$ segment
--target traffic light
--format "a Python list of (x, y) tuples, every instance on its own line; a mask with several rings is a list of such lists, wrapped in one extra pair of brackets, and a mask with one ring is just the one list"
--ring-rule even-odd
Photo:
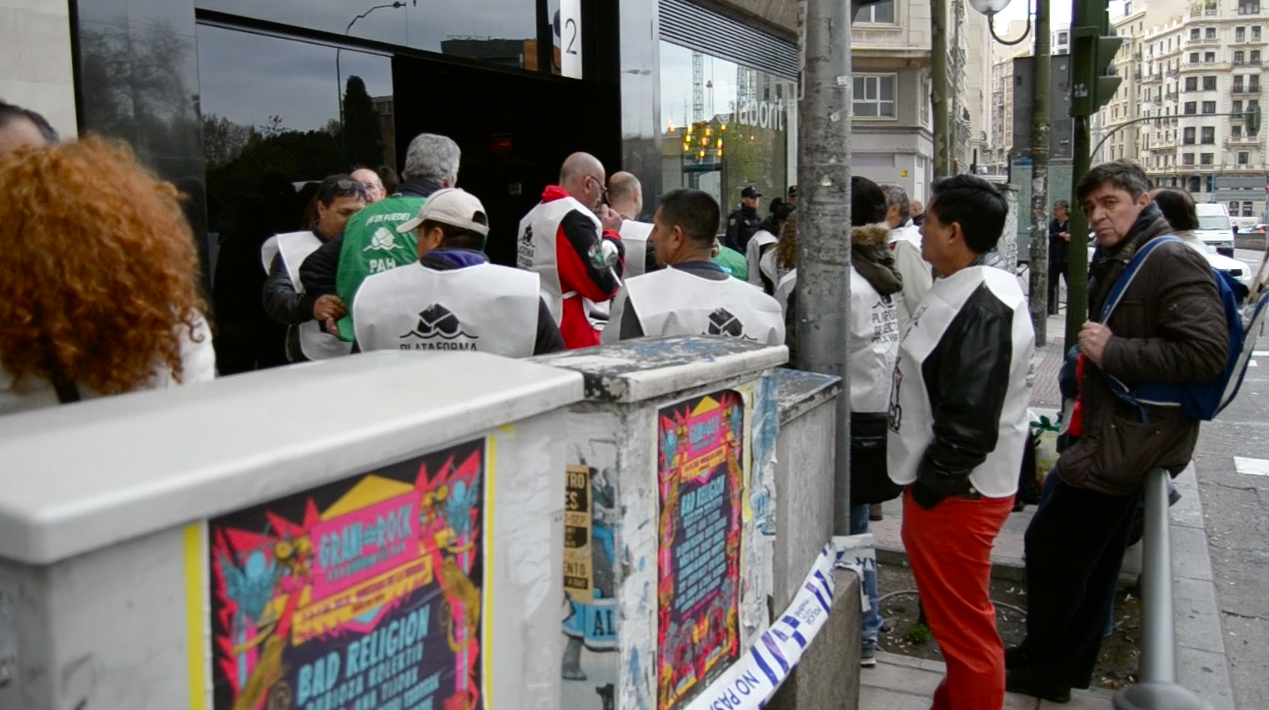
[(1090, 116), (1109, 102), (1123, 80), (1115, 74), (1114, 58), (1125, 39), (1110, 33), (1107, 0), (1076, 1), (1075, 5), (1075, 13), (1079, 24), (1072, 28), (1072, 97), (1070, 113), (1073, 117)]
[(1252, 104), (1245, 113), (1246, 124), (1247, 132), (1253, 135), (1258, 133), (1261, 127), (1262, 113), (1259, 104)]

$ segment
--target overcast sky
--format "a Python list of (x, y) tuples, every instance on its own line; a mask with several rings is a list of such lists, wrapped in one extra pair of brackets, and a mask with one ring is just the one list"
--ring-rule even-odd
[[(997, 32), (1000, 33), (1009, 20), (1024, 20), (1033, 0), (1012, 0), (1007, 8), (998, 15)], [(1072, 4), (1071, 0), (1050, 0), (1050, 23), (1052, 27), (1063, 26), (1069, 26), (1071, 21)], [(1111, 6), (1116, 6), (1120, 5), (1120, 0), (1111, 0)], [(973, 11), (971, 7), (969, 11)]]

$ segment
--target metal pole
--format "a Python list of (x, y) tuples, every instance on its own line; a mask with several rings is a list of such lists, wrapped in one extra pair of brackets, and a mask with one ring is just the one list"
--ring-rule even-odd
[[(844, 384), (850, 382), (846, 352), (850, 295), (850, 121), (851, 111), (850, 12), (854, 6), (838, 0), (802, 0), (799, 13), (803, 68), (798, 123), (798, 184), (799, 188), (798, 231), (797, 366), (804, 370), (840, 376)], [(838, 396), (834, 481), (834, 535), (848, 535), (850, 519), (850, 420), (849, 397)]]
[(1088, 296), (1087, 291), (1088, 269), (1088, 228), (1087, 219), (1076, 191), (1079, 181), (1090, 169), (1090, 140), (1089, 127), (1090, 117), (1072, 117), (1074, 127), (1073, 150), (1072, 193), (1069, 225), (1071, 236), (1068, 252), (1068, 296), (1065, 347), (1077, 345), (1080, 332), (1088, 316)]
[(1047, 326), (1049, 285), (1048, 244), (1048, 170), (1050, 147), (1050, 68), (1049, 0), (1036, 0), (1035, 19), (1035, 53), (1033, 73), (1032, 134), (1032, 180), (1030, 260), (1029, 276), (1030, 288), (1030, 308), (1037, 347), (1047, 344)]
[(1154, 469), (1147, 475), (1144, 488), (1145, 524), (1143, 543), (1143, 562), (1141, 578), (1142, 602), (1141, 626), (1142, 634), (1140, 665), (1141, 684), (1127, 688), (1114, 696), (1113, 705), (1118, 710), (1209, 710), (1212, 706), (1176, 683), (1175, 627), (1173, 617), (1171, 555), (1167, 482), (1169, 475), (1164, 469)]
[(935, 147), (934, 164), (936, 177), (946, 177), (953, 174), (952, 160), (953, 144), (949, 131), (950, 125), (948, 94), (949, 81), (948, 70), (948, 49), (946, 29), (947, 15), (947, 0), (931, 0), (932, 55), (931, 60), (932, 105), (934, 114), (934, 133)]

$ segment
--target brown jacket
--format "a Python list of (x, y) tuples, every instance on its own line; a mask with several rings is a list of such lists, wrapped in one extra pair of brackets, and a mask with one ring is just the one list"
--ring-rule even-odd
[[(1113, 333), (1102, 356), (1104, 369), (1130, 386), (1137, 382), (1205, 383), (1222, 374), (1228, 353), (1228, 332), (1213, 270), (1196, 250), (1183, 244), (1165, 244), (1156, 249), (1143, 265), (1106, 324)], [(1198, 437), (1199, 422), (1182, 415), (1175, 407), (1145, 406), (1148, 421), (1143, 423), (1137, 409), (1114, 395), (1099, 368), (1087, 361), (1080, 393), (1083, 422), (1082, 438), (1063, 453), (1058, 463), (1059, 476), (1070, 485), (1110, 495), (1126, 495), (1137, 488), (1151, 469), (1162, 466), (1176, 475), (1189, 463)], [(1090, 268), (1089, 307), (1091, 318), (1097, 320), (1113, 286), (1142, 244), (1172, 231), (1153, 202), (1142, 213), (1122, 248), (1097, 259)]]

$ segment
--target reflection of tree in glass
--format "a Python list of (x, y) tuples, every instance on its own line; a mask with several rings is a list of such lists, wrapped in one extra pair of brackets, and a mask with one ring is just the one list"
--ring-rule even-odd
[(347, 162), (351, 165), (377, 166), (387, 161), (384, 154), (384, 144), (379, 115), (374, 106), (363, 79), (354, 75), (347, 79), (344, 103), (345, 138), (344, 145), (347, 155)]
[(260, 180), (268, 172), (278, 172), (295, 182), (320, 180), (329, 175), (349, 171), (354, 164), (376, 166), (384, 162), (384, 143), (379, 116), (361, 78), (353, 75), (346, 82), (345, 107), (346, 134), (337, 119), (330, 119), (322, 129), (305, 131), (288, 129), (281, 115), (270, 115), (267, 124), (262, 126), (243, 126), (223, 117), (208, 113), (203, 120), (204, 148), (208, 178), (208, 199), (213, 208), (212, 224), (226, 216), (220, 211), (232, 208), (254, 192)]
[[(254, 193), (262, 177), (269, 172), (278, 172), (294, 182), (320, 180), (326, 176), (348, 170), (337, 136), (325, 130), (296, 131), (286, 129), (280, 116), (271, 116), (269, 126), (245, 127), (211, 114), (204, 124), (205, 131), (210, 124), (215, 130), (210, 141), (205, 138), (209, 201), (215, 208), (228, 209), (238, 204), (246, 197)], [(213, 214), (211, 218), (214, 224), (220, 215)], [(245, 141), (238, 143), (245, 132)]]
[[(162, 175), (165, 162), (156, 158), (186, 157), (198, 155), (198, 128), (196, 87), (191, 84), (193, 69), (188, 60), (192, 55), (193, 39), (177, 34), (168, 21), (159, 20), (151, 24), (109, 24), (94, 22), (83, 22), (80, 31), (84, 123), (91, 131), (129, 141), (142, 160), (156, 167)], [(171, 180), (182, 175), (163, 175)]]

